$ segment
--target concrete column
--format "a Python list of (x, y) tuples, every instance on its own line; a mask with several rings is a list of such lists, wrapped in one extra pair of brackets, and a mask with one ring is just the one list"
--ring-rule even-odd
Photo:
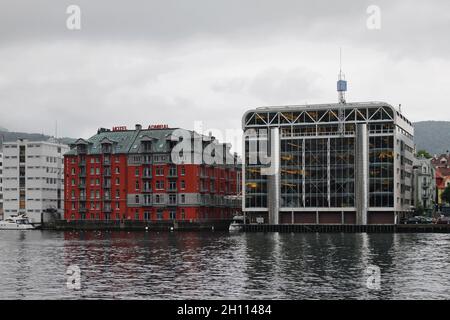
[(357, 124), (356, 131), (356, 135), (355, 172), (355, 195), (356, 217), (356, 224), (366, 225), (368, 218), (368, 193), (369, 189), (368, 168), (368, 137), (367, 124), (363, 123), (364, 124)]
[(268, 176), (267, 180), (268, 184), (268, 202), (269, 220), (269, 224), (279, 224), (279, 212), (280, 190), (280, 143), (279, 128), (272, 128), (270, 132), (270, 143), (271, 163), (271, 167), (269, 170), (265, 170)]

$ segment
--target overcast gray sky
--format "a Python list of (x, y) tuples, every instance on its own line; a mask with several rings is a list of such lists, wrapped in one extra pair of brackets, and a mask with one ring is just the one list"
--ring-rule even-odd
[[(343, 68), (349, 83), (348, 101), (382, 100), (397, 106), (400, 102), (405, 115), (412, 121), (429, 120), (450, 120), (448, 92), (450, 87), (450, 0), (421, 1), (401, 0), (376, 1), (356, 0), (352, 1), (254, 0), (131, 0), (123, 1), (101, 0), (0, 0), (0, 126), (10, 130), (53, 134), (56, 119), (60, 136), (88, 137), (94, 134), (97, 128), (123, 125), (167, 123), (171, 126), (192, 129), (195, 121), (203, 121), (203, 128), (239, 129), (243, 112), (253, 106), (337, 102), (335, 83), (339, 69), (339, 46), (343, 49)], [(66, 28), (67, 8), (71, 3), (81, 7), (81, 30), (70, 30)], [(381, 30), (369, 30), (366, 25), (368, 5), (377, 5), (381, 10)]]

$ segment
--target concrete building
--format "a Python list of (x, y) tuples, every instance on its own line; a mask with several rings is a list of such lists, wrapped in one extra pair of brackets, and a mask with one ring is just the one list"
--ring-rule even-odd
[(3, 155), (2, 150), (0, 145), (0, 220), (3, 220), (4, 216), (3, 211)]
[(436, 185), (435, 175), (436, 175), (435, 169), (432, 163), (431, 159), (427, 159), (422, 156), (414, 159), (413, 170), (413, 201), (412, 205), (418, 210), (424, 210), (425, 214), (431, 215), (435, 209)]
[(62, 214), (64, 206), (63, 200), (64, 198), (64, 167), (63, 156), (69, 149), (68, 145), (61, 144), (54, 140), (34, 142), (21, 139), (15, 142), (5, 142), (3, 145), (3, 180), (4, 202), (4, 213), (5, 217), (20, 214), (26, 214), (33, 222), (37, 223), (41, 222), (42, 213), (50, 209)]
[[(171, 138), (175, 129), (162, 124), (143, 128), (140, 124), (131, 130), (121, 126), (110, 129), (100, 128), (97, 134), (86, 140), (82, 139), (77, 140), (65, 157), (66, 192), (65, 197), (65, 219), (70, 222), (80, 220), (93, 221), (166, 221), (191, 222), (220, 220), (225, 221), (232, 218), (240, 208), (235, 205), (238, 185), (237, 179), (238, 171), (237, 157), (231, 154), (232, 163), (216, 164), (195, 163), (187, 161), (195, 156), (192, 152), (186, 155), (186, 162), (172, 163), (171, 154), (176, 144)], [(190, 131), (188, 135), (200, 137), (200, 148), (214, 142), (223, 151), (222, 155), (228, 155), (224, 144), (218, 143), (214, 137), (204, 137)]]
[(252, 221), (256, 223), (258, 216), (260, 222), (273, 223), (389, 224), (394, 223), (411, 211), (413, 150), (413, 126), (397, 109), (384, 102), (366, 102), (364, 103), (349, 103), (259, 108), (246, 112), (243, 118), (243, 130), (253, 129), (260, 135), (260, 139), (267, 139), (274, 161), (276, 175), (264, 175), (261, 169), (265, 167), (262, 163), (250, 164), (248, 160), (251, 153), (250, 142), (252, 137), (244, 137), (245, 153), (243, 168), (243, 209)]
[[(384, 102), (347, 103), (345, 99), (347, 84), (341, 71), (337, 85), (339, 103), (269, 107), (262, 107), (247, 111), (242, 118), (242, 127), (244, 131), (243, 192), (243, 212), (251, 222), (277, 224), (394, 224), (411, 212), (412, 193), (413, 139), (414, 132), (412, 124), (399, 110)], [(265, 155), (265, 145), (269, 151), (270, 162)]]

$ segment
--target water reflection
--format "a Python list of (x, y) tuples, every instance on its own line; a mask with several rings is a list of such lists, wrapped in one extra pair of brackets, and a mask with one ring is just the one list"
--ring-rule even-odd
[[(417, 299), (449, 298), (450, 286), (449, 258), (450, 240), (447, 234), (301, 234), (251, 233), (233, 234), (214, 232), (83, 232), (13, 231), (0, 233), (0, 298), (13, 299), (99, 298), (110, 299), (277, 299)], [(66, 269), (72, 265), (78, 265), (81, 270), (82, 291), (69, 290), (66, 286)], [(381, 271), (381, 289), (377, 290), (366, 288), (367, 275), (366, 270), (369, 265), (377, 265)]]

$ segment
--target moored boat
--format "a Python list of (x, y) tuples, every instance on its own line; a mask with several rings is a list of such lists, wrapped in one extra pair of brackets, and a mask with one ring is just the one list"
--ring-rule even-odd
[(238, 216), (234, 216), (232, 221), (229, 227), (229, 231), (232, 232), (238, 231), (242, 231), (245, 220), (244, 221), (244, 216), (236, 215)]
[(35, 226), (32, 225), (26, 216), (22, 215), (17, 215), (19, 216), (11, 216), (5, 219), (0, 221), (0, 230), (28, 230), (35, 229)]

